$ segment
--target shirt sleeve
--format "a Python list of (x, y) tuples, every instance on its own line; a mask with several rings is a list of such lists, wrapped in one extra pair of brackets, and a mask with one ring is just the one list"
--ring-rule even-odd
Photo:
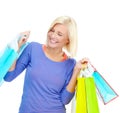
[(72, 92), (67, 91), (67, 89), (63, 89), (65, 90), (61, 93), (61, 99), (63, 104), (65, 105), (69, 103), (72, 99), (75, 93), (76, 92), (70, 93)]
[(14, 70), (12, 71), (7, 72), (7, 73), (4, 78), (5, 81), (9, 82), (16, 78), (21, 72), (23, 72), (28, 65), (30, 60), (30, 56), (31, 48), (31, 44), (29, 44), (24, 50), (21, 55), (16, 62), (16, 66)]
[(73, 66), (69, 65), (72, 67), (70, 72), (69, 73), (64, 87), (61, 92), (61, 100), (64, 105), (68, 104), (72, 99), (75, 93), (75, 92), (72, 93), (67, 90), (66, 88), (71, 78), (73, 71), (74, 66), (76, 62), (74, 60), (74, 62)]

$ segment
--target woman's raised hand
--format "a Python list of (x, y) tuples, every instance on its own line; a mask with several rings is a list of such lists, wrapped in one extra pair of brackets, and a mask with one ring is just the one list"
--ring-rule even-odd
[(24, 31), (26, 32), (21, 32), (20, 35), (20, 37), (18, 41), (18, 48), (20, 49), (21, 46), (26, 43), (29, 37), (30, 33), (30, 31)]

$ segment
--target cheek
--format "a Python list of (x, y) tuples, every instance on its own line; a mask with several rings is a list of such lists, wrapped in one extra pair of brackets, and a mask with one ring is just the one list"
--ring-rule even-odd
[(50, 33), (47, 33), (47, 39), (50, 35)]
[(47, 46), (49, 42), (49, 35), (47, 33), (46, 42)]
[(47, 40), (51, 39), (50, 38), (50, 33), (47, 33)]
[(68, 39), (64, 39), (63, 42), (64, 45), (67, 45), (69, 43)]
[(66, 44), (66, 40), (59, 40), (59, 45), (62, 47), (66, 46), (67, 42)]

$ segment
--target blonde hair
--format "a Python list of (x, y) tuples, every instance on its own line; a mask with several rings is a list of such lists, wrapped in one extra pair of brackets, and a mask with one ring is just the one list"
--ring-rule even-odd
[(69, 43), (63, 48), (69, 53), (71, 57), (74, 57), (76, 55), (77, 49), (77, 41), (78, 43), (77, 38), (78, 40), (77, 33), (77, 27), (76, 23), (74, 19), (68, 16), (61, 16), (57, 18), (56, 18), (51, 25), (48, 31), (48, 32), (57, 24), (62, 24), (67, 26), (68, 30)]

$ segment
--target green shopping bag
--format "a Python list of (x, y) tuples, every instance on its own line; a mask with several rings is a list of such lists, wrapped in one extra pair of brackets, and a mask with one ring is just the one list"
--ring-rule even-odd
[(100, 113), (99, 108), (98, 101), (97, 97), (95, 84), (94, 82), (94, 78), (92, 77), (79, 77), (77, 81), (78, 85), (77, 83), (76, 98), (76, 113)]

